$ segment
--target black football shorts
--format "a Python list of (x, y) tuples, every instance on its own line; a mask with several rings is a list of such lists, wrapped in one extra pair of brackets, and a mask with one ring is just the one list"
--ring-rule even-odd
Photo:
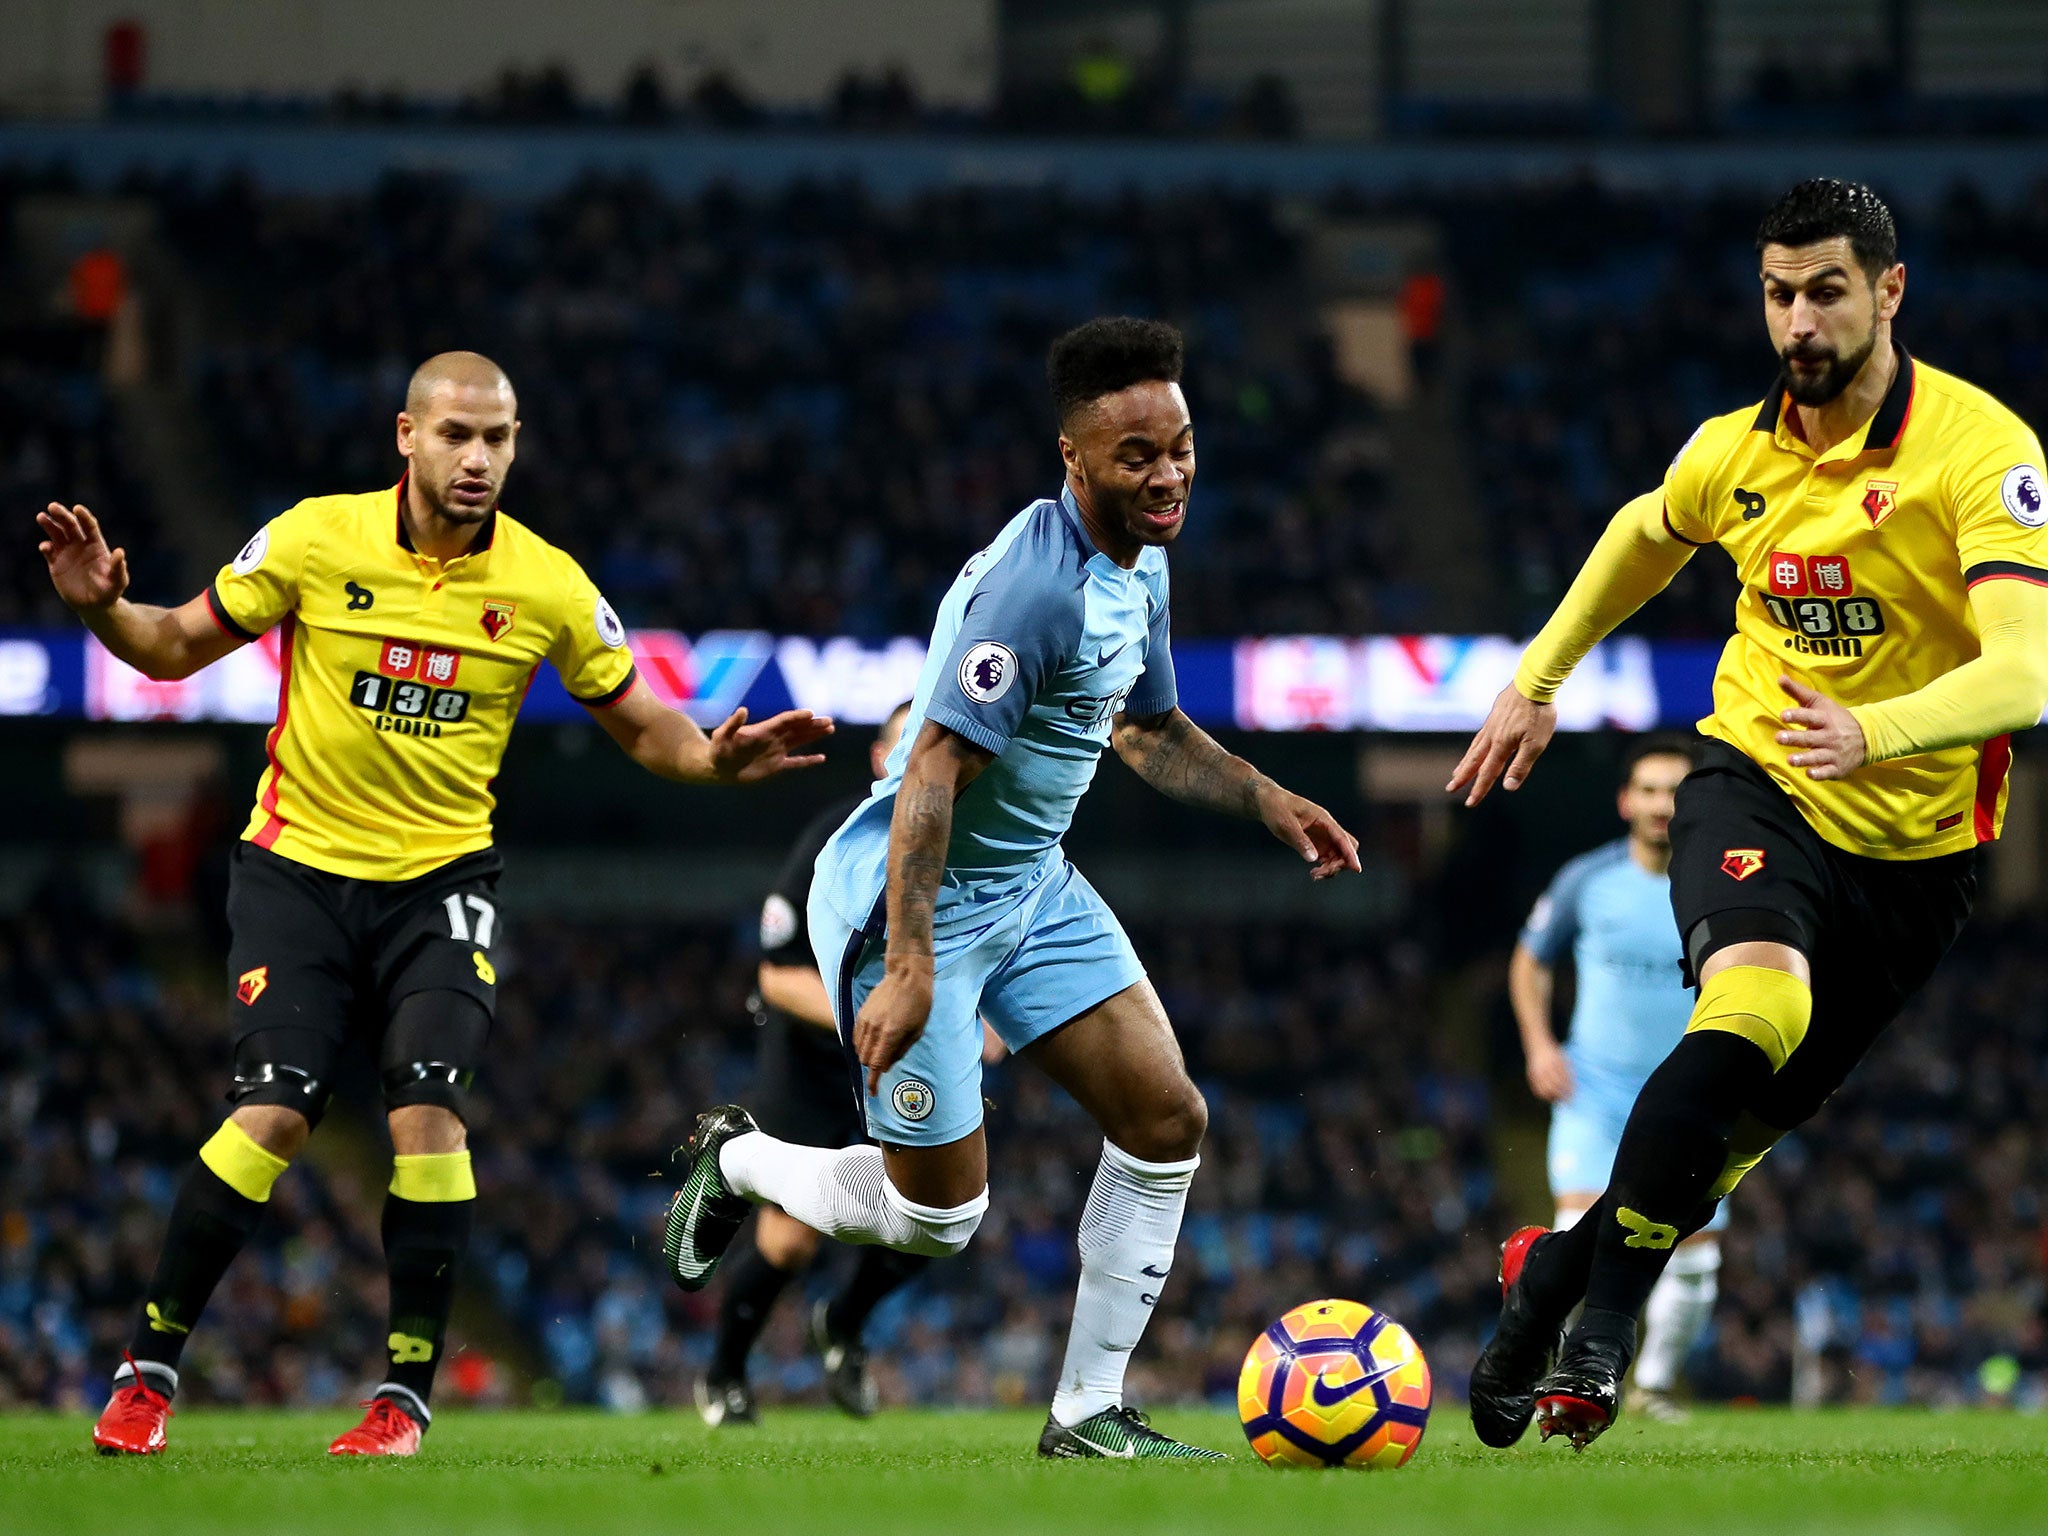
[(1808, 1032), (1753, 1113), (1773, 1128), (1790, 1130), (1814, 1115), (1931, 973), (1965, 926), (1979, 885), (1976, 849), (1919, 860), (1886, 860), (1846, 853), (1819, 836), (1785, 793), (1755, 761), (1723, 742), (1708, 741), (1698, 767), (1680, 783), (1672, 827), (1671, 898), (1686, 957), (1686, 981), (1709, 955), (1731, 943), (1760, 940), (1788, 943), (1807, 955), (1812, 969), (1813, 1013)]
[(868, 1140), (861, 1106), (859, 1070), (835, 1032), (783, 1014), (770, 1012), (760, 1026), (755, 1089), (750, 1106), (763, 1130), (779, 1139), (810, 1146), (833, 1148), (859, 1144)]
[(410, 880), (383, 882), (344, 877), (309, 867), (242, 841), (232, 857), (228, 903), (235, 1081), (228, 1098), (236, 1104), (278, 1104), (300, 1110), (316, 1123), (332, 1089), (336, 1061), (352, 1040), (375, 1053), (389, 1107), (436, 1102), (455, 1109), (477, 1067), (496, 1005), (497, 977), (492, 955), (504, 942), (495, 893), (502, 865), (495, 850), (479, 850)]

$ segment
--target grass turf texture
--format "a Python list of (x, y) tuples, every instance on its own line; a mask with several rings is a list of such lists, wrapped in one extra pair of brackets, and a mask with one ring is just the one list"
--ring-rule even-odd
[(1039, 1463), (1031, 1452), (1042, 1417), (1023, 1413), (889, 1413), (865, 1425), (815, 1410), (771, 1411), (760, 1429), (709, 1432), (683, 1413), (614, 1418), (586, 1412), (443, 1412), (417, 1461), (329, 1461), (324, 1445), (353, 1419), (349, 1412), (242, 1412), (193, 1408), (171, 1422), (172, 1449), (162, 1458), (102, 1458), (92, 1453), (83, 1417), (0, 1416), (0, 1528), (8, 1532), (138, 1530), (152, 1535), (262, 1529), (357, 1536), (382, 1529), (452, 1533), (829, 1532), (833, 1536), (998, 1536), (998, 1532), (1310, 1534), (1351, 1530), (1476, 1533), (1735, 1532), (1939, 1533), (2040, 1530), (2048, 1504), (2048, 1427), (2041, 1419), (1989, 1413), (1706, 1411), (1683, 1427), (1627, 1419), (1584, 1455), (1528, 1441), (1505, 1454), (1479, 1448), (1456, 1405), (1445, 1405), (1412, 1463), (1398, 1472), (1276, 1472), (1254, 1462), (1229, 1414), (1163, 1411), (1160, 1427), (1238, 1457), (1231, 1466)]

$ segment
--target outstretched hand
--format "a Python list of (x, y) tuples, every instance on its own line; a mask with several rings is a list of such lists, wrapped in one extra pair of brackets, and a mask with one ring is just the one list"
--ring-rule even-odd
[(1787, 675), (1778, 678), (1779, 687), (1796, 701), (1799, 707), (1783, 710), (1779, 718), (1790, 728), (1775, 734), (1779, 745), (1801, 748), (1788, 757), (1790, 766), (1805, 769), (1812, 780), (1844, 779), (1868, 760), (1868, 745), (1861, 725), (1846, 707)]
[(1357, 838), (1344, 829), (1327, 810), (1266, 780), (1258, 792), (1259, 817), (1277, 839), (1298, 851), (1312, 866), (1311, 878), (1321, 881), (1345, 870), (1362, 873)]
[(832, 719), (803, 710), (784, 711), (758, 724), (748, 724), (748, 711), (741, 706), (710, 733), (710, 760), (714, 778), (721, 783), (751, 784), (791, 769), (814, 767), (825, 760), (822, 754), (793, 755), (797, 750), (834, 732)]
[(82, 504), (67, 508), (53, 501), (36, 518), (46, 537), (38, 544), (59, 597), (75, 611), (108, 608), (122, 596), (130, 581), (124, 548), (110, 550), (93, 514)]
[(1477, 806), (1498, 782), (1510, 793), (1521, 786), (1548, 745), (1556, 729), (1555, 705), (1531, 701), (1512, 684), (1502, 690), (1446, 786), (1447, 794), (1470, 788), (1464, 803), (1468, 808)]

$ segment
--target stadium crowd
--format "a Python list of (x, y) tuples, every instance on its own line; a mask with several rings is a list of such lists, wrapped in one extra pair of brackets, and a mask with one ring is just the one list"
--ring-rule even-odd
[(1189, 389), (1201, 439), (1203, 506), (1175, 563), (1176, 628), (1183, 633), (1369, 627), (1376, 591), (1407, 576), (1381, 490), (1384, 437), (1367, 398), (1337, 382), (1311, 309), (1283, 302), (1300, 269), (1299, 242), (1268, 199), (1243, 194), (1077, 201), (1053, 191), (954, 190), (887, 207), (847, 185), (796, 184), (767, 195), (722, 186), (682, 199), (635, 181), (589, 181), (525, 207), (485, 203), (433, 181), (394, 178), (366, 199), (271, 196), (243, 184), (162, 193), (166, 227), (222, 316), (205, 339), (201, 386), (255, 523), (301, 495), (389, 478), (393, 459), (381, 422), (419, 355), (470, 346), (503, 362), (519, 391), (524, 431), (507, 507), (579, 555), (630, 623), (872, 636), (920, 632), (960, 564), (1025, 503), (1060, 484), (1042, 370), (1046, 341), (1080, 316), (1124, 310), (1175, 316), (1190, 333)]
[[(1495, 1246), (1514, 1217), (1496, 1186), (1492, 1122), (1514, 1088), (1460, 1066), (1428, 1029), (1434, 981), (1418, 945), (1287, 926), (1134, 927), (1214, 1115), (1172, 1286), (1132, 1378), (1147, 1402), (1227, 1398), (1246, 1339), (1286, 1306), (1321, 1293), (1363, 1296), (1411, 1325), (1429, 1351), (1442, 1391), (1455, 1396), (1493, 1310)], [(2048, 980), (2039, 921), (1983, 925), (1820, 1120), (1769, 1158), (1738, 1197), (1718, 1318), (1692, 1364), (1703, 1397), (2048, 1404), (2040, 1179), (2048, 1157), (2048, 1025), (2038, 1004)], [(682, 1402), (708, 1350), (717, 1289), (689, 1298), (669, 1286), (655, 1257), (666, 1151), (696, 1106), (747, 1094), (753, 1043), (744, 1005), (752, 959), (738, 928), (533, 921), (514, 929), (499, 1029), (472, 1120), (482, 1204), (457, 1339), (488, 1367), (451, 1372), (450, 1395), (517, 1388), (625, 1409)], [(201, 944), (152, 940), (58, 885), (0, 925), (0, 1402), (92, 1405), (129, 1324), (178, 1176), (219, 1112), (226, 996)], [(1095, 1144), (1081, 1112), (1030, 1071), (1005, 1063), (990, 1074), (993, 1210), (972, 1248), (885, 1303), (870, 1331), (886, 1401), (1033, 1404), (1051, 1389), (1076, 1263), (1072, 1238)], [(206, 1400), (335, 1404), (358, 1395), (375, 1365), (385, 1286), (375, 1226), (380, 1175), (365, 1079), (322, 1137), (345, 1152), (306, 1160), (279, 1184), (261, 1240), (237, 1263), (188, 1353), (188, 1380)], [(811, 1394), (820, 1380), (795, 1306), (783, 1308), (756, 1358), (756, 1385), (769, 1402)]]
[[(958, 564), (1024, 502), (1056, 485), (1041, 383), (1043, 342), (1075, 316), (1117, 308), (1172, 316), (1186, 327), (1203, 469), (1200, 507), (1175, 558), (1176, 632), (1187, 635), (1429, 628), (1432, 581), (1386, 488), (1393, 426), (1367, 395), (1339, 380), (1313, 307), (1300, 224), (1263, 196), (1070, 198), (1054, 191), (960, 189), (889, 207), (842, 183), (671, 197), (641, 182), (592, 180), (528, 205), (489, 204), (434, 180), (395, 177), (366, 198), (271, 195), (246, 184), (140, 186), (207, 300), (194, 376), (250, 526), (304, 494), (379, 482), (393, 464), (379, 421), (421, 353), (475, 345), (504, 360), (521, 391), (525, 436), (511, 507), (584, 559), (630, 623), (876, 637), (920, 631)], [(1751, 199), (1619, 193), (1581, 182), (1474, 197), (1334, 198), (1335, 213), (1427, 215), (1442, 229), (1454, 322), (1448, 333), (1488, 560), (1489, 611), (1533, 631), (1616, 504), (1651, 484), (1699, 420), (1756, 398), (1771, 374), (1755, 310)], [(1959, 185), (1930, 217), (1901, 219), (1913, 287), (1900, 332), (1915, 353), (1983, 384), (2036, 424), (2048, 421), (2048, 278), (2028, 256), (2048, 234), (2048, 182), (2026, 204), (2003, 210)], [(21, 507), (55, 494), (98, 503), (133, 549), (156, 552), (162, 541), (79, 339), (41, 326), (36, 346), (0, 367), (0, 487)], [(1734, 586), (1725, 561), (1705, 555), (1635, 623), (1645, 634), (1724, 634)], [(0, 623), (58, 619), (31, 548), (0, 555)], [(1976, 323), (1985, 296), (1997, 296), (2000, 325)]]

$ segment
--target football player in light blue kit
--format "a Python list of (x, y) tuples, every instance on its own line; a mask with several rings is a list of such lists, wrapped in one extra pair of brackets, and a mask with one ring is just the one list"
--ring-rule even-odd
[[(1685, 738), (1650, 738), (1638, 744), (1626, 757), (1617, 807), (1629, 833), (1564, 865), (1533, 909), (1510, 962), (1510, 993), (1525, 1050), (1528, 1081), (1536, 1095), (1552, 1105), (1547, 1165), (1558, 1230), (1574, 1224), (1605, 1190), (1624, 1126), (1640, 1088), (1685, 1032), (1694, 1004), (1678, 968), (1681, 946), (1669, 903), (1670, 824), (1676, 787), (1693, 765), (1695, 746)], [(1718, 1234), (1728, 1225), (1725, 1202), (1705, 1229), (1680, 1244), (1645, 1308), (1645, 1341), (1635, 1364), (1633, 1407), (1668, 1422), (1685, 1416), (1671, 1397), (1680, 1368), (1714, 1309), (1720, 1260)], [(1561, 1048), (1550, 1023), (1555, 967), (1569, 954), (1575, 963), (1576, 993), (1568, 1040)]]
[(1080, 1228), (1081, 1278), (1059, 1387), (1037, 1448), (1047, 1457), (1223, 1459), (1154, 1431), (1122, 1399), (1125, 1368), (1167, 1278), (1207, 1116), (1158, 998), (1118, 921), (1060, 846), (1105, 745), (1157, 789), (1187, 803), (1260, 820), (1323, 878), (1359, 868), (1355, 841), (1324, 809), (1282, 788), (1213, 741), (1179, 710), (1170, 648), (1166, 546), (1180, 532), (1195, 467), (1178, 332), (1158, 322), (1108, 318), (1079, 327), (1053, 344), (1048, 363), (1067, 481), (1060, 497), (1030, 505), (968, 563), (941, 605), (910, 717), (881, 782), (820, 855), (808, 908), (810, 934), (840, 1027), (863, 1069), (868, 1128), (880, 1145), (825, 1151), (768, 1138), (734, 1105), (700, 1116), (664, 1246), (679, 1284), (701, 1287), (752, 1201), (769, 1203), (835, 1239), (935, 1255), (959, 1253), (989, 1206), (980, 1073), (983, 1017), (1013, 1051), (1067, 1089), (1104, 1130), (1104, 1149)]

